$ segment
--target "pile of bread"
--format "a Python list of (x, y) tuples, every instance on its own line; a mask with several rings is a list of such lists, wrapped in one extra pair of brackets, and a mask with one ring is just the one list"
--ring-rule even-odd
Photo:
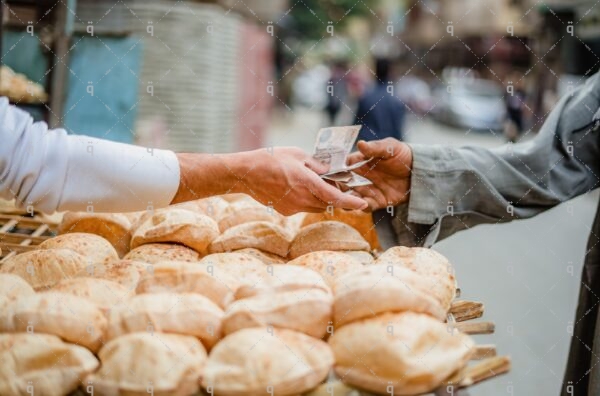
[(363, 238), (373, 226), (364, 231), (363, 214), (344, 215), (345, 222), (326, 220), (332, 216), (299, 215), (286, 217), (244, 195), (209, 198), (159, 210), (133, 214), (65, 213), (59, 236), (44, 241), (38, 249), (9, 258), (0, 268), (0, 395), (44, 394), (53, 395), (68, 394), (76, 389), (95, 395), (191, 395), (200, 392), (218, 395), (294, 395), (319, 392), (334, 376), (352, 387), (380, 394), (420, 394), (431, 391), (467, 364), (475, 345), (468, 336), (449, 329), (444, 322), (456, 289), (452, 267), (442, 255), (427, 249), (393, 247), (375, 258), (371, 253), (371, 244)]
[(41, 84), (30, 80), (23, 74), (14, 72), (11, 68), (3, 64), (0, 68), (0, 96), (7, 96), (12, 102), (19, 103), (43, 103), (48, 100), (48, 96)]

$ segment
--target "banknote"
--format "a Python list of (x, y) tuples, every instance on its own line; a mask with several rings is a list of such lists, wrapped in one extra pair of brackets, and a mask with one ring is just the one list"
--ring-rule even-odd
[(361, 126), (355, 125), (356, 126), (332, 127), (323, 128), (318, 131), (313, 153), (313, 157), (322, 163), (329, 165), (329, 173), (334, 173), (345, 170), (347, 157), (351, 150), (358, 136)]
[(352, 177), (349, 181), (343, 183), (350, 188), (365, 186), (373, 184), (370, 180), (354, 172), (350, 172)]
[(329, 165), (329, 171), (325, 174), (321, 175), (322, 178), (334, 182), (338, 187), (343, 186), (351, 188), (373, 184), (368, 179), (359, 175), (352, 171), (368, 163), (372, 159), (368, 159), (351, 165), (346, 165), (348, 156), (354, 145), (359, 133), (361, 126), (355, 125), (356, 126), (334, 127), (322, 128), (318, 132), (314, 148), (313, 157), (322, 163)]

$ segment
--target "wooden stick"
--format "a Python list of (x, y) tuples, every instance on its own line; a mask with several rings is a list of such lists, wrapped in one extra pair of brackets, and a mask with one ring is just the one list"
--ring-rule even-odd
[(511, 361), (509, 356), (497, 356), (482, 360), (478, 363), (474, 365), (465, 367), (445, 382), (447, 386), (459, 387), (460, 388), (470, 386), (491, 378), (508, 372), (511, 368)]
[(492, 357), (495, 357), (497, 354), (496, 346), (492, 344), (482, 344), (480, 345), (475, 345), (473, 354), (471, 358), (471, 360), (481, 360)]
[(484, 310), (484, 304), (480, 302), (474, 301), (461, 300), (459, 301), (455, 301), (453, 302), (449, 312), (453, 315), (455, 320), (458, 322), (479, 318), (483, 316)]
[(454, 328), (466, 334), (471, 334), (469, 335), (478, 334), (493, 334), (495, 330), (495, 324), (492, 322), (463, 322), (454, 324)]

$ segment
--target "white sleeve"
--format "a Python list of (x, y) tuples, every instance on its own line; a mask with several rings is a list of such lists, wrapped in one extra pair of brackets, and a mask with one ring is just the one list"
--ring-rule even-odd
[(69, 210), (80, 211), (92, 206), (95, 212), (125, 212), (145, 209), (149, 206), (158, 207), (167, 206), (172, 200), (178, 188), (180, 173), (179, 164), (175, 153), (165, 150), (150, 149), (78, 135), (68, 135), (64, 129), (49, 130), (44, 122), (34, 122), (29, 114), (9, 104), (7, 98), (0, 98), (0, 198), (14, 199), (21, 208), (32, 205), (35, 210), (46, 212)]

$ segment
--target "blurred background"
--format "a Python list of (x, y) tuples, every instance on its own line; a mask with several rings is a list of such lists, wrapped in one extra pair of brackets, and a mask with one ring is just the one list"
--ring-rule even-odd
[[(68, 132), (182, 151), (227, 152), (276, 145), (296, 145), (311, 151), (316, 131), (326, 125), (363, 124), (362, 139), (373, 139), (391, 136), (415, 143), (495, 146), (532, 139), (559, 98), (584, 82), (600, 65), (600, 8), (595, 0), (256, 0), (185, 1), (161, 0), (6, 0), (2, 2), (0, 94), (53, 127), (64, 127)], [(497, 343), (499, 352), (513, 356), (513, 372), (471, 389), (471, 395), (535, 395), (558, 394), (565, 364), (586, 242), (597, 197), (591, 193), (530, 220), (504, 225), (481, 226), (461, 233), (434, 246), (453, 261), (464, 297), (486, 303), (486, 318), (497, 322), (497, 334), (477, 341)]]

